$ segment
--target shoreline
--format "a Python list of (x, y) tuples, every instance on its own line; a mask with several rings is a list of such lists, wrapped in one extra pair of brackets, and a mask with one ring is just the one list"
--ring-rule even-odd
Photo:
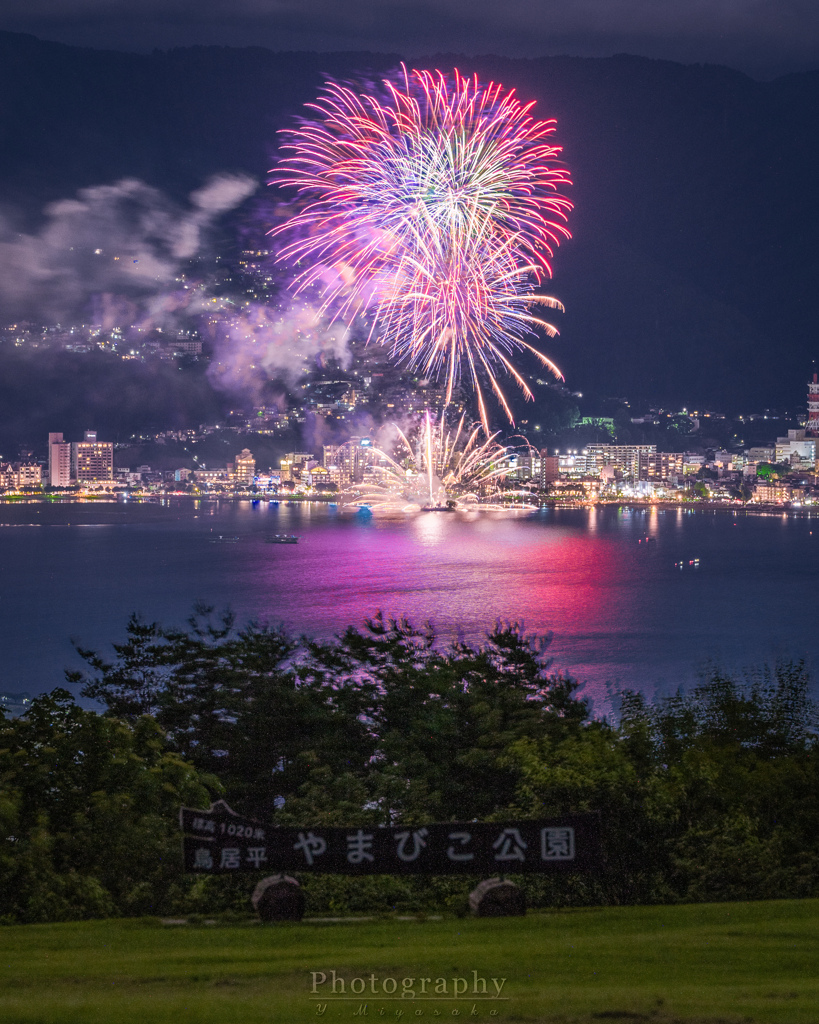
[[(542, 509), (587, 509), (616, 507), (625, 508), (711, 512), (793, 516), (798, 518), (813, 515), (813, 506), (794, 506), (787, 504), (759, 503), (741, 503), (733, 504), (717, 501), (642, 500), (638, 498), (626, 497), (591, 501), (569, 501), (544, 499), (535, 504), (504, 504), (457, 506), (453, 512), (536, 512)], [(248, 494), (194, 494), (175, 492), (153, 492), (145, 494), (28, 494), (0, 495), (0, 506), (43, 504), (47, 505), (82, 504), (117, 505), (134, 504), (156, 504), (170, 500), (208, 502), (263, 502), (267, 504), (314, 504), (348, 506), (338, 501), (338, 497), (329, 495), (272, 497)], [(819, 515), (819, 504), (815, 508)]]

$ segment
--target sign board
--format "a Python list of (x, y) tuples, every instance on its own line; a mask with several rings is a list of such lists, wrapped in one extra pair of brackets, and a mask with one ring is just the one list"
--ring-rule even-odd
[(590, 872), (600, 866), (599, 814), (591, 813), (546, 820), (523, 820), (489, 824), (473, 822), (382, 827), (333, 827), (297, 828), (265, 826), (232, 813), (222, 800), (207, 811), (181, 808), (180, 819), (183, 831), (185, 871), (208, 874), (226, 874), (254, 870), (281, 872), (304, 871), (349, 874), (432, 874), (475, 873), (485, 875), (504, 873)]

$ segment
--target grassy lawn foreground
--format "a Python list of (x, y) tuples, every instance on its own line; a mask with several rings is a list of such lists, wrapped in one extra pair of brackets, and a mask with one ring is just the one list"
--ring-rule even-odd
[[(815, 1024), (819, 1019), (819, 900), (656, 907), (607, 908), (531, 914), (524, 919), (413, 921), (257, 926), (167, 926), (151, 919), (0, 928), (0, 1021), (29, 1024), (296, 1024), (303, 1021), (357, 1022), (364, 1003), (368, 1020), (431, 1021), (435, 1020), (577, 1022), (628, 1020)], [(333, 1002), (325, 982), (319, 1003), (310, 995), (311, 973), (333, 971), (349, 985), (355, 977), (380, 992)], [(400, 993), (403, 978), (411, 978), (418, 997), (421, 977), (429, 977), (427, 995), (441, 977), (448, 999), (384, 999), (381, 982), (392, 977)], [(494, 992), (492, 978), (503, 979), (502, 1000), (470, 1000), (475, 973), (487, 980), (488, 993)], [(451, 998), (455, 977), (470, 986), (457, 1002)]]

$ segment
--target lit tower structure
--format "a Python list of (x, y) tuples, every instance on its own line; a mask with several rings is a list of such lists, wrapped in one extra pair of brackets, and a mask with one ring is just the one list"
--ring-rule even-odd
[(808, 416), (806, 424), (806, 435), (814, 437), (819, 437), (819, 376), (814, 372), (812, 382), (808, 383), (807, 407), (808, 411)]

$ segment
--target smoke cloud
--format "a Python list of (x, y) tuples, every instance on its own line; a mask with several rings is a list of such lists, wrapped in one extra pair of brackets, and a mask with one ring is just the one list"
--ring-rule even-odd
[(257, 182), (245, 175), (220, 174), (189, 195), (187, 205), (177, 203), (147, 183), (132, 178), (80, 190), (76, 197), (55, 202), (44, 208), (42, 226), (35, 232), (16, 232), (7, 220), (0, 219), (0, 307), (5, 321), (29, 320), (36, 324), (82, 324), (107, 332), (116, 327), (135, 334), (195, 327), (212, 348), (213, 358), (208, 374), (213, 386), (241, 398), (261, 402), (267, 381), (273, 377), (292, 384), (310, 361), (333, 357), (345, 366), (349, 358), (346, 327), (332, 323), (311, 302), (286, 299), (272, 306), (228, 296), (206, 276), (191, 273), (192, 259), (211, 257), (209, 235), (218, 218), (236, 208), (257, 190)]
[(292, 385), (311, 360), (318, 361), (331, 357), (346, 367), (349, 363), (348, 330), (342, 323), (329, 321), (317, 307), (307, 302), (293, 301), (274, 306), (252, 303), (240, 311), (232, 313), (218, 313), (209, 325), (213, 356), (208, 373), (213, 385), (222, 390), (249, 397), (257, 404), (263, 404), (264, 385), (271, 378), (279, 378)]
[(153, 306), (170, 306), (163, 294), (176, 283), (183, 263), (203, 251), (208, 230), (219, 216), (237, 206), (255, 191), (258, 183), (246, 175), (218, 175), (190, 195), (190, 206), (186, 209), (143, 181), (132, 179), (82, 189), (75, 198), (56, 201), (44, 209), (44, 222), (37, 233), (17, 233), (7, 221), (0, 221), (0, 302), (6, 318), (28, 318), (43, 322), (88, 321), (88, 317), (101, 316), (106, 322), (113, 314), (144, 318)]

